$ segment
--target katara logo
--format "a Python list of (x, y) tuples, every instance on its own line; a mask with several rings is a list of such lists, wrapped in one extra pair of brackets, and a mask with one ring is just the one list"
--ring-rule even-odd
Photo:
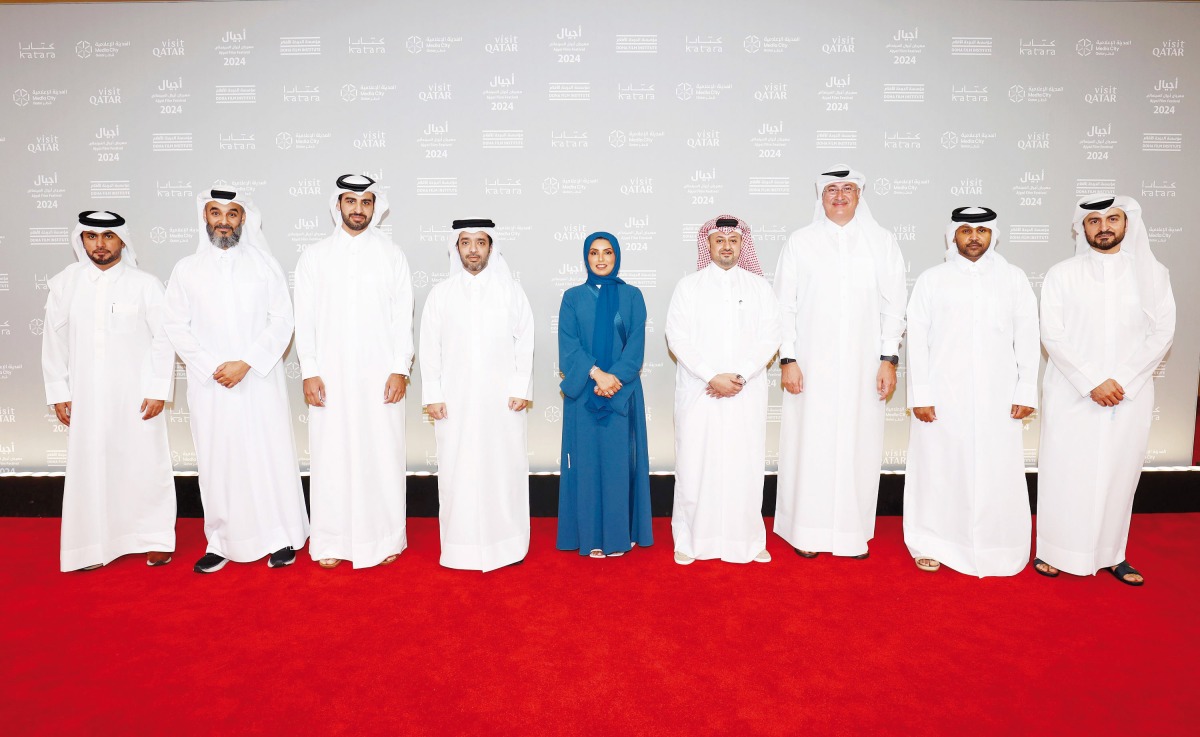
[(746, 52), (753, 54), (761, 50), (762, 44), (760, 38), (755, 35), (750, 35), (745, 38), (743, 46)]
[(275, 143), (278, 148), (282, 150), (286, 150), (291, 148), (293, 144), (293, 138), (291, 134), (287, 132), (280, 132), (275, 139)]
[(546, 420), (551, 423), (558, 423), (561, 419), (561, 409), (556, 406), (552, 406), (545, 409), (544, 415)]
[(29, 324), (29, 328), (31, 333), (36, 336), (41, 336), (44, 332), (44, 321), (39, 318), (32, 319)]
[(875, 180), (873, 187), (876, 195), (885, 196), (891, 193), (892, 189), (892, 184), (889, 178), (879, 178)]
[(611, 147), (618, 148), (623, 147), (627, 141), (626, 134), (620, 130), (613, 130), (608, 137), (608, 141)]
[(91, 43), (87, 41), (79, 41), (75, 48), (75, 52), (80, 59), (85, 59), (91, 56), (93, 51)]
[(956, 133), (947, 131), (943, 133), (940, 140), (943, 148), (949, 149), (953, 149), (957, 147), (960, 139)]
[(693, 96), (694, 92), (693, 87), (690, 83), (680, 83), (676, 88), (676, 95), (678, 99), (683, 101), (690, 100)]
[(1094, 49), (1092, 40), (1087, 39), (1080, 39), (1077, 43), (1075, 48), (1078, 55), (1085, 57), (1091, 55)]
[(553, 195), (558, 193), (560, 189), (560, 184), (558, 179), (553, 177), (548, 177), (542, 181), (542, 189), (545, 194), (549, 195)]
[(423, 271), (417, 271), (412, 273), (412, 282), (414, 287), (420, 289), (425, 288), (429, 283), (429, 276), (427, 272)]
[(24, 89), (18, 89), (14, 91), (12, 98), (14, 103), (19, 107), (23, 107), (29, 104), (31, 100), (30, 93)]
[(351, 84), (346, 84), (341, 87), (340, 95), (344, 102), (354, 102), (358, 97), (358, 91), (355, 85)]
[(152, 228), (150, 235), (151, 241), (157, 244), (163, 244), (167, 239), (168, 234), (165, 228), (161, 226), (159, 226)]
[(413, 54), (418, 54), (424, 49), (424, 43), (421, 37), (417, 36), (410, 36), (406, 42), (406, 49)]
[(1014, 85), (1008, 89), (1008, 96), (1010, 100), (1015, 103), (1023, 102), (1026, 98), (1026, 92), (1023, 86), (1019, 85)]

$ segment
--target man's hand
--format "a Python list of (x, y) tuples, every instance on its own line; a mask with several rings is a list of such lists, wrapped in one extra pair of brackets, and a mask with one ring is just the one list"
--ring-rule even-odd
[(1093, 401), (1102, 406), (1109, 407), (1116, 406), (1124, 397), (1124, 389), (1114, 380), (1110, 378), (1105, 381), (1093, 389), (1090, 396)]
[(921, 422), (930, 423), (936, 421), (936, 412), (934, 406), (926, 406), (922, 407), (912, 407), (912, 415)]
[(53, 404), (53, 407), (58, 420), (65, 426), (69, 427), (71, 418), (72, 404), (70, 401)]
[(306, 404), (316, 407), (324, 407), (326, 395), (323, 380), (318, 376), (304, 379), (303, 384), (303, 391)]
[(1013, 404), (1010, 413), (1011, 418), (1018, 420), (1022, 420), (1030, 416), (1034, 412), (1034, 408), (1021, 405)]
[(781, 382), (784, 390), (792, 394), (798, 394), (803, 392), (803, 376), (798, 364), (799, 363), (793, 362), (781, 366)]
[(616, 376), (599, 369), (593, 372), (592, 377), (596, 384), (594, 391), (597, 395), (604, 397), (611, 397), (622, 388), (622, 384)]
[(391, 373), (385, 383), (384, 394), (384, 403), (388, 404), (396, 403), (405, 398), (406, 392), (406, 376), (396, 373)]
[(213, 374), (213, 378), (221, 385), (227, 388), (231, 388), (237, 385), (243, 379), (250, 368), (249, 364), (240, 360), (221, 363)]
[(508, 403), (508, 408), (515, 412), (523, 411), (528, 407), (529, 401), (522, 398), (510, 397)]
[(148, 420), (157, 416), (163, 411), (165, 404), (165, 400), (145, 398), (139, 410), (143, 413), (142, 420)]
[(718, 398), (728, 398), (736, 395), (741, 391), (744, 386), (744, 379), (741, 379), (737, 374), (727, 373), (723, 373), (717, 375), (710, 381), (706, 390), (706, 394), (711, 397)]
[(431, 403), (424, 408), (429, 417), (434, 420), (441, 420), (447, 418), (447, 408), (445, 403)]
[(879, 395), (880, 401), (886, 401), (887, 397), (893, 392), (896, 386), (896, 366), (889, 361), (882, 361), (879, 369), (877, 373), (877, 390)]

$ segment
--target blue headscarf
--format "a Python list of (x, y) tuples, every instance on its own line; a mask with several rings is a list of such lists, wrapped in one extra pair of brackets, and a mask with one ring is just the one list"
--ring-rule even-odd
[[(621, 259), (620, 245), (616, 237), (606, 232), (595, 232), (586, 237), (583, 248), (584, 261), (588, 274), (586, 284), (599, 288), (599, 294), (593, 327), (592, 347), (597, 367), (606, 372), (616, 360), (613, 347), (614, 323), (618, 312), (619, 300), (616, 285), (626, 283), (617, 276), (620, 269)], [(608, 275), (600, 276), (592, 272), (588, 258), (592, 243), (599, 239), (607, 240), (612, 246), (615, 258), (613, 267)], [(610, 399), (593, 393), (586, 402), (588, 409), (600, 416), (599, 421), (604, 425), (613, 411)]]

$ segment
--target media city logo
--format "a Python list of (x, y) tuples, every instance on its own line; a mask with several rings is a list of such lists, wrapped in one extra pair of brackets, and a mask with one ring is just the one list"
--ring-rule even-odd
[(1082, 57), (1111, 57), (1117, 55), (1122, 49), (1131, 45), (1133, 41), (1125, 39), (1096, 39), (1082, 38), (1077, 41), (1075, 48), (1077, 54)]

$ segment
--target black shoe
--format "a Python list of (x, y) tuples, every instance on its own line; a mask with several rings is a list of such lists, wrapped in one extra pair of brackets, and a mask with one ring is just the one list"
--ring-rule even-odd
[(194, 566), (194, 572), (203, 574), (212, 573), (218, 571), (227, 563), (227, 559), (214, 553), (206, 553)]
[(810, 559), (818, 557), (819, 553), (817, 552), (803, 551), (797, 548), (793, 548), (796, 554), (804, 558)]
[(293, 564), (296, 559), (296, 552), (290, 545), (272, 553), (268, 559), (268, 566), (272, 568), (277, 568), (287, 566)]
[(868, 552), (855, 556), (851, 556), (852, 559), (859, 560), (864, 560), (869, 558), (869, 550)]

